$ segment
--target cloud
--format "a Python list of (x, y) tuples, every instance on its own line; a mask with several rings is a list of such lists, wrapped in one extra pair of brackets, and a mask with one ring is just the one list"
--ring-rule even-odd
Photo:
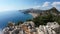
[(39, 9), (46, 9), (44, 10), (49, 9), (51, 9), (49, 8), (56, 7), (59, 11), (60, 9), (60, 2), (51, 2), (53, 3), (49, 2), (45, 2), (41, 5), (37, 5), (30, 8)]
[(60, 2), (54, 2), (53, 1), (52, 6), (56, 7), (56, 6), (60, 5)]
[(51, 2), (46, 2), (41, 6), (44, 7), (48, 7), (50, 3)]
[(60, 12), (60, 2), (54, 2), (51, 4), (54, 8), (55, 6)]
[(44, 2), (43, 5), (39, 5), (32, 7), (35, 9), (39, 9), (45, 7), (47, 7), (47, 9), (50, 4), (50, 2)]
[(45, 2), (41, 5), (39, 5), (32, 7), (35, 9), (39, 9), (43, 8), (43, 10), (45, 6), (45, 9), (50, 7), (47, 6), (50, 6), (50, 2)]

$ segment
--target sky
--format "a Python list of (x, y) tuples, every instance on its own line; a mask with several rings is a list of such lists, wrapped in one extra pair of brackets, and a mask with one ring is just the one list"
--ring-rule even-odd
[(0, 11), (4, 11), (13, 10), (20, 10), (32, 8), (37, 9), (50, 9), (52, 7), (56, 7), (59, 11), (60, 9), (60, 0), (0, 0)]

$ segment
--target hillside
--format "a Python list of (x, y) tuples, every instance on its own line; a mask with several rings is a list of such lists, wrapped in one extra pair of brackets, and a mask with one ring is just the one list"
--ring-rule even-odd
[[(36, 26), (42, 25), (46, 25), (48, 21), (49, 22), (58, 22), (60, 25), (60, 12), (54, 7), (50, 8), (52, 9), (46, 10), (34, 9), (29, 9), (25, 11), (25, 14), (29, 13), (34, 17), (33, 22), (34, 22)], [(34, 16), (37, 15), (39, 16)]]
[(52, 7), (52, 8), (48, 10), (44, 10), (36, 9), (28, 9), (23, 12), (23, 13), (27, 14), (28, 13), (37, 13), (41, 15), (45, 15), (50, 14), (50, 13), (55, 15), (59, 15), (60, 13), (55, 7)]

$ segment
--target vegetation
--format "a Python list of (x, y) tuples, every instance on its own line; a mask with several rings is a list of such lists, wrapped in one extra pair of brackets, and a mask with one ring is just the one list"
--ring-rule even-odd
[[(37, 17), (33, 19), (34, 24), (35, 23), (36, 27), (38, 27), (39, 25), (46, 25), (48, 22), (56, 22), (60, 24), (60, 16), (57, 14), (57, 12), (59, 13), (56, 8), (54, 8), (50, 10), (47, 10), (49, 12), (45, 15), (46, 12), (43, 15), (40, 15)], [(56, 10), (55, 12), (54, 10)], [(55, 14), (52, 13), (55, 13)], [(56, 14), (56, 15), (55, 15)]]
[(23, 23), (22, 21), (18, 21), (15, 25), (19, 25)]
[[(42, 14), (37, 17), (32, 19), (34, 20), (30, 19), (25, 21), (33, 21), (35, 24), (37, 28), (39, 25), (45, 25), (49, 22), (56, 22), (60, 24), (60, 16), (57, 14), (60, 14), (60, 13), (54, 6), (53, 8), (48, 10), (44, 11), (44, 13), (39, 13)], [(24, 21), (19, 21), (19, 22), (14, 25), (16, 25), (22, 24), (23, 22)], [(12, 26), (13, 26), (13, 24), (10, 23), (7, 25)], [(27, 12), (29, 12), (28, 10)]]
[(13, 22), (9, 22), (8, 25), (8, 27), (13, 26), (14, 26), (14, 23)]

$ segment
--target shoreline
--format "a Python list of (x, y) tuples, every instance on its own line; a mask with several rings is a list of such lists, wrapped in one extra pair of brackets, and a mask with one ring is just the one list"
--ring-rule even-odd
[(28, 13), (30, 14), (34, 17), (32, 18), (35, 18), (40, 14), (36, 13)]

